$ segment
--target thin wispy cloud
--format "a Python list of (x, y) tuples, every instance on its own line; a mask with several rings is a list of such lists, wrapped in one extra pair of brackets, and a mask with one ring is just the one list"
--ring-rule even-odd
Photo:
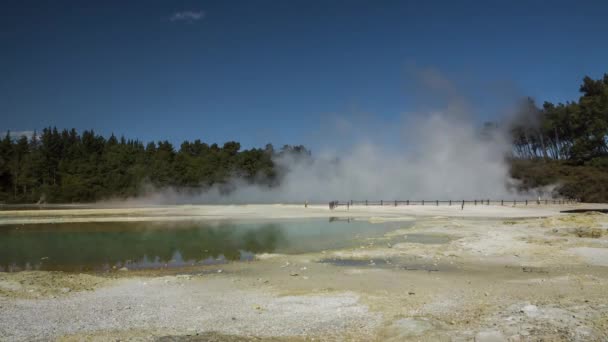
[(189, 11), (181, 11), (173, 13), (169, 19), (170, 21), (175, 22), (181, 21), (192, 22), (200, 20), (204, 18), (205, 16), (205, 12), (203, 11), (193, 11), (187, 10)]

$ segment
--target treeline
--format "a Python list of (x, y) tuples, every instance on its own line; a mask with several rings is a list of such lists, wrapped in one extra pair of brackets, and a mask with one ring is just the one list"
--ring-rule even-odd
[(601, 79), (595, 80), (585, 76), (579, 89), (582, 94), (577, 102), (557, 103), (546, 102), (539, 109), (532, 100), (528, 99), (511, 127), (513, 146), (513, 157), (510, 161), (511, 165), (511, 175), (521, 181), (520, 190), (528, 190), (543, 186), (555, 186), (554, 193), (558, 196), (581, 199), (586, 202), (608, 202), (608, 73)]
[(172, 187), (183, 189), (193, 188), (202, 189), (215, 185), (228, 187), (230, 178), (238, 178), (247, 182), (270, 186), (276, 185), (284, 172), (274, 164), (273, 157), (279, 154), (290, 153), (309, 155), (309, 151), (302, 146), (285, 146), (277, 151), (269, 144), (263, 149), (242, 150), (238, 142), (231, 141), (219, 146), (215, 144), (209, 145), (199, 140), (183, 142), (177, 150), (167, 141), (144, 143), (137, 140), (119, 139), (113, 135), (106, 139), (92, 131), (85, 131), (80, 134), (74, 129), (59, 131), (55, 128), (45, 128), (39, 135), (14, 137), (8, 132), (0, 142), (0, 203), (57, 203), (90, 202), (111, 198), (123, 198), (136, 196), (150, 186), (159, 188)]
[(544, 102), (542, 108), (538, 108), (532, 99), (527, 99), (511, 128), (515, 157), (521, 159), (533, 159), (538, 158), (558, 160), (568, 160), (580, 163), (606, 155), (608, 151), (608, 74), (604, 74), (603, 79), (595, 80), (585, 77), (580, 88), (582, 95), (577, 102), (571, 102), (554, 104), (549, 102)]
[[(56, 203), (89, 202), (112, 198), (125, 198), (139, 195), (150, 185), (157, 188), (174, 187), (182, 190), (195, 189), (199, 190), (218, 185), (221, 191), (231, 191), (229, 180), (235, 178), (269, 187), (279, 184), (283, 175), (288, 171), (272, 162), (276, 156), (287, 153), (310, 156), (310, 152), (303, 146), (285, 146), (276, 152), (271, 144), (262, 149), (241, 150), (239, 142), (230, 141), (220, 147), (216, 144), (209, 145), (199, 140), (183, 142), (177, 150), (169, 141), (144, 143), (137, 140), (118, 139), (113, 135), (106, 139), (90, 130), (79, 134), (75, 129), (59, 131), (55, 128), (47, 128), (29, 138), (11, 136), (9, 131), (0, 141), (0, 203), (32, 203), (41, 202)], [(513, 143), (510, 160), (512, 177), (521, 180), (519, 190), (528, 190), (541, 186), (556, 185), (556, 195), (588, 201), (608, 202), (608, 73), (598, 80), (585, 77), (580, 88), (582, 96), (575, 102), (553, 104), (546, 101), (541, 108), (528, 98), (508, 127)], [(505, 127), (495, 124), (486, 124), (482, 133)]]

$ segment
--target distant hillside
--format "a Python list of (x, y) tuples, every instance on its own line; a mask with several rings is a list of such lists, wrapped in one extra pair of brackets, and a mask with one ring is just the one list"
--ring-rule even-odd
[(581, 165), (577, 165), (567, 161), (545, 160), (540, 159), (530, 160), (512, 160), (511, 165), (511, 173), (512, 177), (521, 181), (521, 190), (529, 190), (540, 186), (557, 185), (555, 191), (557, 195), (567, 198), (574, 198), (579, 199), (584, 202), (608, 202), (608, 157), (601, 157), (591, 160)]

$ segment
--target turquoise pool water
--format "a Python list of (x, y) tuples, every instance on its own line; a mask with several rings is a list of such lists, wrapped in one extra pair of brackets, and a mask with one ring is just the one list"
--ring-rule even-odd
[(132, 269), (174, 267), (211, 264), (252, 260), (258, 253), (276, 253), (297, 254), (351, 246), (368, 237), (382, 236), (386, 232), (409, 225), (405, 222), (373, 224), (363, 220), (331, 219), (308, 219), (253, 221), (185, 222), (145, 222), (41, 224), (0, 226), (0, 271), (43, 270), (82, 271), (101, 271), (124, 267)]

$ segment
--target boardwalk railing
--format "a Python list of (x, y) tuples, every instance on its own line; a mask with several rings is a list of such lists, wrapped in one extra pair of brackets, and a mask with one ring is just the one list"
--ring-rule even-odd
[(352, 200), (348, 201), (333, 201), (329, 202), (330, 210), (340, 206), (348, 207), (353, 206), (408, 206), (412, 205), (433, 206), (445, 205), (452, 206), (452, 205), (464, 207), (466, 205), (471, 205), (475, 206), (480, 205), (498, 205), (502, 206), (509, 205), (514, 206), (521, 205), (525, 206), (532, 205), (561, 205), (577, 203), (580, 201), (573, 199), (535, 199), (531, 200), (527, 199), (505, 200), (500, 200), (481, 199), (477, 200), (401, 200), (387, 200), (371, 201), (367, 200), (361, 201), (356, 201)]

